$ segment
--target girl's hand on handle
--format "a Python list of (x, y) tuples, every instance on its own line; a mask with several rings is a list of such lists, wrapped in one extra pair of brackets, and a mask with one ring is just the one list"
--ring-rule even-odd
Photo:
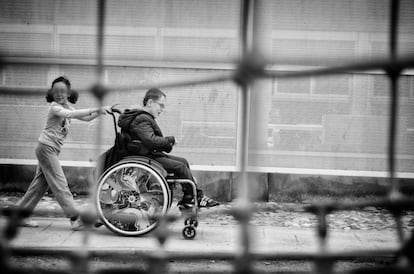
[(99, 110), (99, 114), (106, 115), (107, 113), (111, 113), (112, 112), (111, 108), (112, 110), (112, 106), (111, 105), (107, 105), (105, 106), (101, 106), (103, 107)]
[(105, 115), (111, 111), (111, 106), (109, 105), (105, 105), (107, 106), (102, 106), (102, 108), (101, 108), (99, 113), (103, 115)]
[(113, 111), (115, 107), (116, 106), (119, 104), (112, 104), (114, 105), (109, 105), (105, 106), (102, 108), (104, 112), (104, 114), (108, 113), (112, 113), (115, 111)]

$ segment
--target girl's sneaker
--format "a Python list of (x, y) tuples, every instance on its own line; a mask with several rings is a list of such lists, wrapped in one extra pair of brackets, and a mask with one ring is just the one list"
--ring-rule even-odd
[(95, 223), (94, 226), (96, 228), (98, 228), (104, 225), (102, 222), (99, 221)]
[(38, 222), (28, 219), (29, 220), (23, 220), (20, 226), (22, 227), (26, 227), (35, 228), (39, 226)]
[(71, 227), (72, 230), (77, 231), (84, 229), (84, 225), (79, 216), (73, 219), (72, 218), (70, 219)]

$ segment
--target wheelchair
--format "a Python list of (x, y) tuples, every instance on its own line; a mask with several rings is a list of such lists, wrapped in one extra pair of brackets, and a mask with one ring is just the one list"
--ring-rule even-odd
[[(141, 236), (155, 229), (163, 216), (165, 216), (172, 205), (173, 196), (172, 191), (176, 186), (176, 184), (191, 184), (194, 195), (194, 205), (185, 211), (183, 210), (185, 218), (182, 233), (185, 239), (193, 239), (196, 235), (196, 229), (198, 225), (197, 215), (198, 209), (196, 185), (192, 180), (174, 178), (174, 174), (168, 174), (161, 164), (154, 160), (143, 156), (127, 156), (103, 171), (97, 182), (94, 202), (97, 209), (98, 216), (103, 224), (110, 230), (117, 234), (124, 236)], [(115, 130), (117, 130), (114, 112), (122, 113), (118, 110), (113, 109), (110, 113), (114, 119)]]

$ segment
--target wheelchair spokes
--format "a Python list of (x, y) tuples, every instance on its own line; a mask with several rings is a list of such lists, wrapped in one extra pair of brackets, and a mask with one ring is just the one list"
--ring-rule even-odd
[(101, 217), (104, 223), (112, 230), (123, 235), (140, 235), (150, 231), (155, 227), (157, 222), (155, 217), (165, 214), (169, 204), (169, 190), (164, 178), (152, 169), (144, 165), (137, 163), (122, 163), (108, 170), (100, 179), (98, 185), (96, 203)]

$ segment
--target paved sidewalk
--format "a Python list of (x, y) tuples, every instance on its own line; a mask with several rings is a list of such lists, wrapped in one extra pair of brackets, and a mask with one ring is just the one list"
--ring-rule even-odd
[[(172, 231), (171, 235), (165, 246), (167, 251), (182, 252), (189, 252), (193, 251), (202, 252), (236, 252), (239, 248), (239, 227), (234, 225), (216, 225), (206, 224), (201, 221), (197, 229), (197, 237), (192, 240), (185, 240), (181, 234), (183, 226), (182, 219), (169, 225)], [(32, 219), (39, 223), (39, 227), (35, 228), (22, 227), (17, 238), (10, 243), (12, 247), (29, 248), (70, 249), (81, 246), (84, 232), (71, 230), (67, 218), (35, 217)], [(290, 228), (267, 226), (251, 226), (252, 246), (252, 252), (310, 252), (318, 250), (318, 244), (314, 229), (304, 228)], [(356, 231), (332, 230), (329, 232), (328, 249), (334, 251), (348, 251), (374, 249), (393, 249), (399, 247), (395, 231)], [(151, 233), (140, 237), (126, 237), (118, 236), (103, 226), (91, 232), (88, 244), (90, 250), (103, 251), (125, 250), (154, 251), (159, 245)], [(5, 219), (0, 220), (0, 226), (4, 227)]]
[[(254, 214), (251, 227), (251, 247), (253, 252), (278, 252), (282, 253), (297, 252), (309, 252), (318, 251), (318, 241), (315, 228), (316, 224), (315, 218), (302, 210), (303, 205), (288, 204), (282, 205), (274, 203), (261, 203), (261, 212)], [(396, 232), (392, 229), (393, 223), (392, 218), (376, 210), (371, 212), (338, 213), (341, 219), (333, 222), (329, 230), (327, 246), (329, 250), (337, 252), (346, 251), (392, 249), (399, 248)], [(180, 252), (216, 252), (233, 253), (240, 250), (240, 228), (232, 216), (219, 214), (220, 210), (230, 208), (232, 204), (225, 204), (215, 208), (202, 210), (200, 215), (196, 238), (192, 240), (185, 240), (182, 235), (183, 223), (182, 218), (169, 225), (172, 233), (165, 246), (167, 251)], [(62, 217), (62, 213), (53, 198), (45, 197), (36, 209), (48, 210), (53, 214), (49, 216), (36, 214), (31, 218), (39, 223), (39, 228), (21, 228), (19, 236), (10, 243), (12, 247), (25, 248), (72, 249), (81, 246), (84, 233), (80, 231), (72, 231), (68, 219)], [(137, 251), (155, 251), (159, 246), (152, 233), (139, 237), (123, 237), (115, 234), (103, 226), (98, 229), (94, 228), (88, 241), (89, 250), (103, 251), (128, 250), (132, 252)], [(18, 197), (10, 197), (2, 195), (0, 201), (2, 207), (17, 203)], [(345, 220), (348, 219), (356, 224), (373, 221), (374, 226), (352, 226)], [(77, 197), (77, 203), (84, 210), (87, 206), (86, 199)], [(407, 220), (412, 217), (412, 212), (404, 218), (406, 234), (412, 228), (407, 225)], [(169, 214), (179, 214), (177, 208), (172, 207)], [(4, 227), (6, 219), (0, 218), (0, 228)], [(373, 219), (378, 218), (383, 224), (388, 223), (388, 226), (382, 226)], [(365, 216), (357, 214), (371, 214)]]

